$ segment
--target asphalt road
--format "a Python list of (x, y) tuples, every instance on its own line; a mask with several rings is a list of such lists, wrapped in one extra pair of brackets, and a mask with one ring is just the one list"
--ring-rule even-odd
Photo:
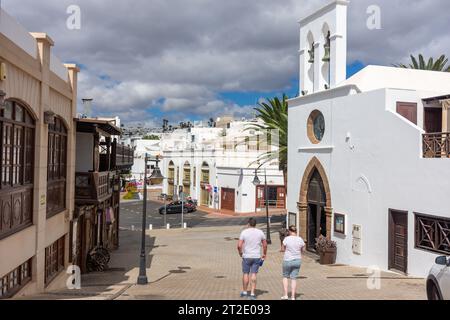
[[(248, 217), (222, 217), (215, 218), (207, 217), (208, 214), (199, 210), (193, 213), (186, 213), (184, 216), (184, 222), (187, 223), (188, 228), (201, 227), (228, 226), (241, 226), (247, 225)], [(125, 202), (121, 203), (120, 222), (120, 227), (129, 230), (140, 230), (142, 225), (142, 219), (143, 201), (136, 201), (134, 202)], [(151, 202), (149, 201), (147, 205), (147, 229), (151, 223), (155, 229), (165, 228), (164, 215), (159, 214), (158, 210), (162, 205), (159, 203)], [(174, 228), (181, 227), (181, 214), (167, 214), (167, 222)], [(271, 218), (271, 223), (279, 223), (286, 219), (282, 216), (275, 216)], [(266, 223), (266, 217), (258, 217), (257, 219), (258, 223)]]

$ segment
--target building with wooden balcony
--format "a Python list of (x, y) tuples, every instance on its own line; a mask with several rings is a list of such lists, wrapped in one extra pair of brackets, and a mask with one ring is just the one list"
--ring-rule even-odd
[(77, 132), (76, 146), (77, 154), (76, 158), (75, 189), (75, 212), (72, 224), (72, 257), (76, 265), (80, 266), (82, 272), (88, 272), (87, 259), (92, 250), (100, 247), (109, 250), (117, 249), (119, 243), (119, 227), (121, 174), (130, 171), (134, 160), (134, 148), (117, 143), (122, 131), (111, 121), (98, 119), (75, 119)]
[[(449, 123), (450, 73), (377, 66), (368, 66), (349, 78), (345, 78), (347, 29), (347, 1), (334, 1), (312, 15), (300, 20), (300, 70), (301, 96), (289, 100), (288, 185), (288, 199), (289, 223), (297, 225), (309, 251), (315, 252), (316, 237), (325, 236), (337, 243), (337, 263), (364, 266), (377, 266), (382, 270), (388, 270), (425, 277), (438, 255), (450, 255), (450, 188)], [(326, 55), (325, 48), (330, 50)]]
[(54, 43), (50, 37), (43, 33), (30, 33), (26, 30), (4, 11), (0, 9), (0, 143), (0, 181), (0, 299), (21, 295), (40, 293), (66, 286), (67, 276), (64, 272), (70, 263), (69, 246), (70, 223), (74, 209), (75, 177), (75, 140), (76, 128), (73, 120), (76, 114), (77, 84), (78, 67), (71, 64), (63, 65), (52, 52)]

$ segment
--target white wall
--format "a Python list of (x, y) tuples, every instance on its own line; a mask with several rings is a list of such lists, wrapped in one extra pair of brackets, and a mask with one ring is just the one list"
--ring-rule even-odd
[(93, 170), (93, 158), (94, 138), (92, 134), (86, 133), (77, 133), (76, 146), (76, 172), (88, 172)]
[[(337, 262), (364, 266), (377, 265), (386, 271), (388, 267), (388, 213), (390, 208), (408, 211), (409, 233), (409, 243), (408, 272), (413, 275), (425, 276), (434, 261), (436, 254), (414, 249), (414, 212), (446, 217), (450, 217), (450, 183), (450, 159), (422, 159), (422, 130), (391, 110), (395, 103), (406, 99), (419, 100), (421, 93), (412, 91), (406, 94), (404, 90), (382, 89), (375, 91), (299, 105), (301, 101), (295, 99), (289, 109), (289, 156), (288, 211), (297, 212), (301, 182), (306, 166), (314, 156), (318, 158), (323, 166), (330, 182), (333, 212), (347, 214), (348, 236), (332, 236), (338, 242), (338, 253)], [(306, 135), (306, 123), (310, 113), (317, 108), (325, 115), (326, 131), (323, 141), (317, 146), (313, 146)], [(363, 254), (359, 256), (352, 253), (351, 224), (361, 224), (363, 229)]]
[[(219, 196), (220, 198), (222, 188), (235, 189), (235, 212), (240, 213), (248, 213), (255, 212), (256, 202), (256, 188), (253, 184), (254, 176), (254, 168), (234, 168), (218, 167), (217, 170), (218, 181), (217, 185), (219, 188)], [(279, 186), (284, 185), (283, 173), (274, 169), (267, 171), (267, 179), (268, 185), (272, 185)], [(259, 172), (258, 176), (262, 183), (264, 183), (264, 176), (262, 172)]]

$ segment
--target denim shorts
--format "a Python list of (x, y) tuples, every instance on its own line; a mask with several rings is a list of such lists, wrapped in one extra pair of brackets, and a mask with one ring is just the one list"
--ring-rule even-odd
[(260, 266), (261, 260), (260, 258), (256, 259), (243, 258), (242, 265), (242, 270), (244, 274), (257, 274), (259, 270)]
[(288, 278), (294, 280), (298, 277), (302, 262), (300, 259), (289, 261), (284, 261), (283, 264), (283, 276), (284, 278)]

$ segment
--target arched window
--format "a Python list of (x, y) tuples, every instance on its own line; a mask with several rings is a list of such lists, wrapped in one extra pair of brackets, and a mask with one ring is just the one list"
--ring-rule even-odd
[(47, 217), (53, 216), (63, 211), (66, 207), (66, 173), (67, 151), (67, 130), (63, 122), (60, 118), (56, 117), (53, 124), (49, 124), (48, 131), (48, 158), (47, 181)]
[(9, 100), (0, 112), (1, 146), (1, 152), (0, 156), (1, 166), (0, 201), (1, 199), (0, 215), (2, 218), (0, 225), (0, 239), (19, 231), (32, 224), (32, 204), (34, 164), (34, 145), (35, 123), (31, 115), (23, 105), (18, 102)]

